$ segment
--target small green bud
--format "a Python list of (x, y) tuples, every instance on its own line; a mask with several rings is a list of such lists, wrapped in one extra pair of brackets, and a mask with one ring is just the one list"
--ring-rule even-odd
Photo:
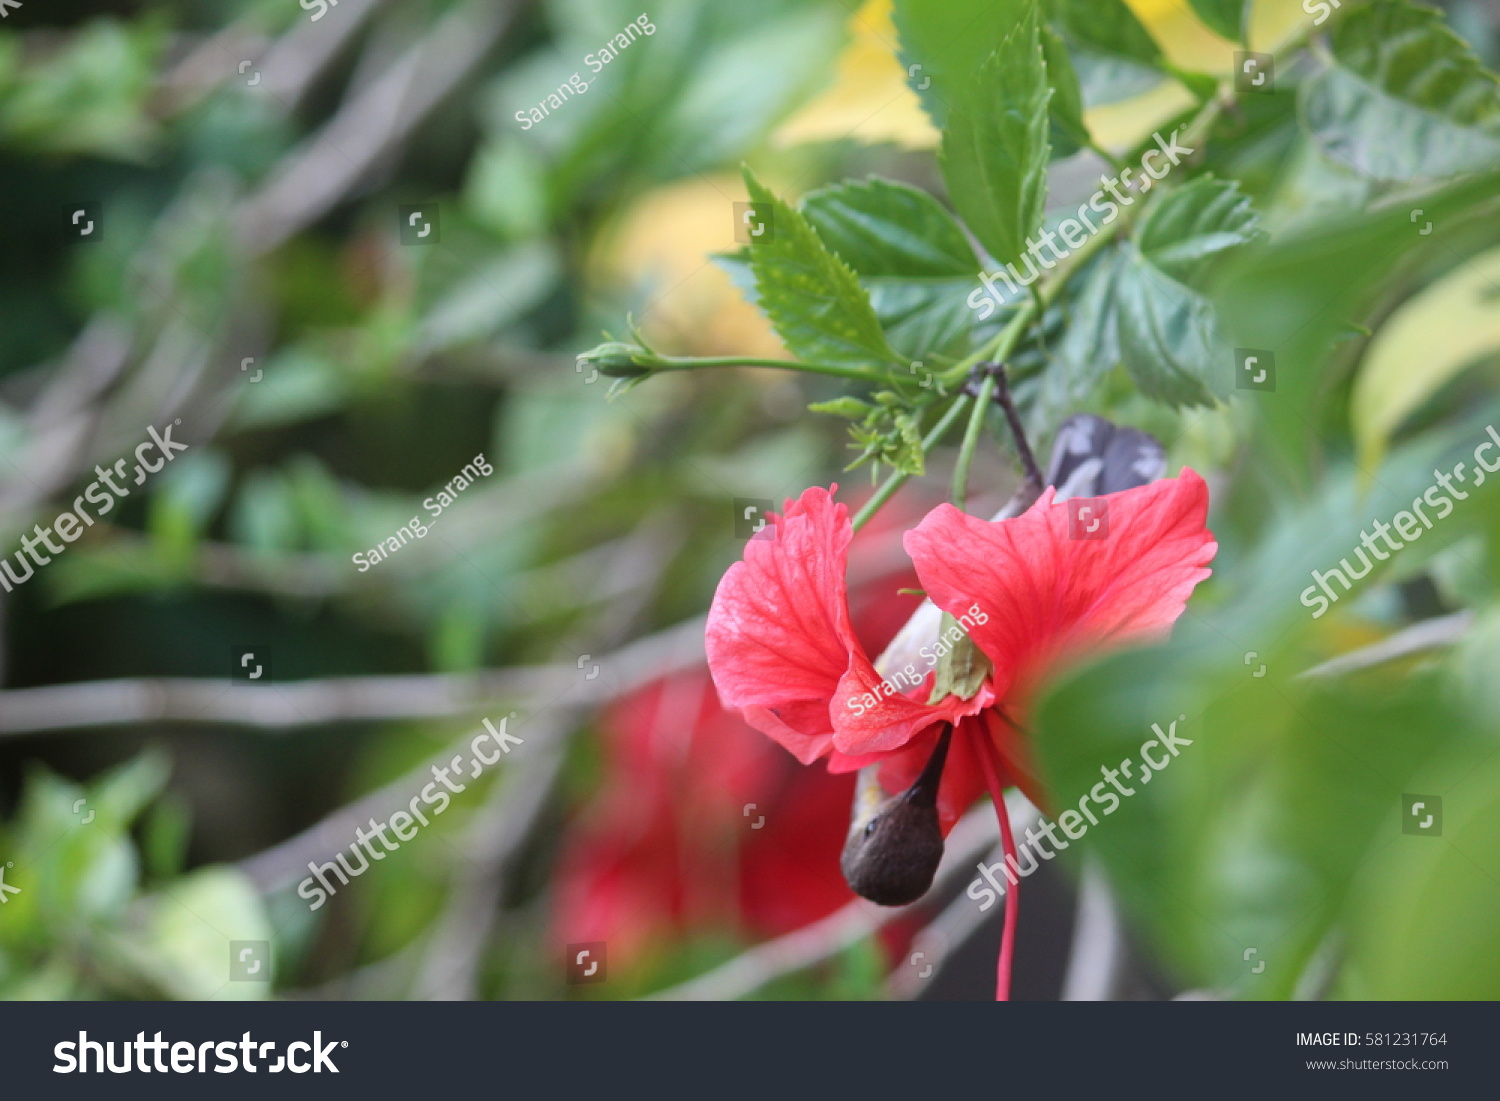
[(809, 411), (854, 419), (863, 419), (873, 408), (861, 400), (851, 397), (842, 397), (832, 400), (814, 403), (808, 406)]
[(650, 374), (658, 359), (654, 354), (638, 345), (613, 341), (607, 342), (577, 356), (578, 362), (595, 368), (607, 378), (637, 378)]

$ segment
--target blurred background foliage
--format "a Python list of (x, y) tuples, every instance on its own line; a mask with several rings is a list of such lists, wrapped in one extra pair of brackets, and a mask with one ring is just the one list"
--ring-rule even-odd
[[(785, 356), (732, 261), (741, 161), (788, 198), (848, 177), (884, 176), (942, 195), (931, 125), (881, 0), (660, 0), (645, 10), (653, 27), (596, 74), (583, 62), (643, 11), (615, 0), (343, 0), (320, 15), (288, 0), (28, 2), (0, 25), (0, 533), (11, 548), (118, 458), (174, 419), (191, 448), (0, 604), (0, 852), (11, 894), (0, 911), (0, 996), (25, 997), (626, 997), (661, 989), (847, 903), (836, 866), (848, 781), (808, 772), (719, 710), (701, 666), (701, 616), (725, 567), (741, 555), (734, 500), (776, 500), (837, 478), (849, 455), (840, 425), (805, 408), (845, 392), (839, 381), (753, 368), (664, 375), (615, 399), (575, 354), (629, 324), (670, 355)], [(1038, 747), (1061, 806), (1162, 722), (1184, 713), (1196, 746), (1090, 839), (1163, 990), (1199, 987), (1246, 996), (1493, 997), (1500, 993), (1500, 810), (1496, 505), (1483, 491), (1316, 622), (1296, 594), (1359, 543), (1359, 529), (1402, 508), (1499, 422), (1495, 177), (1465, 163), (1350, 160), (1308, 128), (1304, 83), (1333, 80), (1362, 44), (1333, 42), (1215, 123), (1203, 167), (1241, 184), (1269, 237), (1215, 280), (1214, 299), (1236, 346), (1277, 348), (1277, 391), (1177, 410), (1138, 394), (1108, 343), (1089, 340), (1064, 300), (1018, 355), (1024, 409), (1042, 447), (1062, 414), (1087, 409), (1151, 430), (1211, 481), (1219, 560), (1170, 645), (1100, 662), (1056, 685), (1036, 715)], [(1121, 156), (1182, 119), (1243, 50), (1196, 15), (1225, 5), (1130, 0), (1154, 57), (1105, 36), (1071, 42), (1094, 144)], [(507, 712), (529, 745), (316, 913), (294, 891), (311, 853), (321, 862), (422, 788), (428, 765)], [(898, 533), (943, 491), (952, 455), (943, 447), (862, 540), (853, 593), (871, 605), (870, 639), (909, 612)], [(897, 927), (763, 989), (770, 996), (881, 997), (910, 930)], [(1296, 674), (1430, 619), (1458, 615), (1462, 637), (1369, 670), (1307, 679)], [(1448, 22), (1490, 68), (1500, 48), (1495, 5), (1454, 0)], [(1054, 203), (1091, 190), (1104, 162), (1061, 141), (1049, 175)], [(1248, 41), (1263, 50), (1308, 17), (1299, 2), (1252, 4)], [(609, 943), (609, 982), (567, 985), (564, 944)], [(274, 982), (228, 981), (231, 941), (271, 942)], [(1442, 838), (1401, 833), (1402, 793), (1444, 797)], [(975, 498), (1002, 500), (1014, 483), (1004, 441), (975, 466)], [(435, 520), (422, 504), (480, 453), (495, 465)], [(352, 562), (416, 516), (431, 530), (365, 572)], [(530, 128), (516, 121), (577, 72), (591, 84)], [(67, 211), (87, 202), (103, 213), (95, 241), (69, 241)], [(401, 208), (417, 205), (438, 228), (432, 243), (403, 244)], [(272, 684), (231, 682), (240, 649), (266, 657)], [(1500, 142), (1483, 106), (1464, 134)]]

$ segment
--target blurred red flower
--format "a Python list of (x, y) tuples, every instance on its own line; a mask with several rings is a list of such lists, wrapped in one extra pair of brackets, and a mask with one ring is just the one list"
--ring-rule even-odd
[[(839, 872), (838, 858), (849, 823), (854, 777), (807, 769), (721, 704), (706, 665), (653, 681), (607, 709), (598, 721), (603, 771), (593, 801), (565, 833), (557, 874), (552, 932), (557, 945), (606, 940), (612, 965), (626, 965), (643, 951), (689, 934), (728, 930), (756, 939), (782, 934), (822, 918), (854, 898)], [(855, 541), (856, 572), (875, 577), (854, 586), (851, 613), (863, 636), (880, 646), (892, 638), (921, 601), (897, 590), (915, 585), (915, 574), (901, 553), (896, 534), (920, 512), (890, 508)]]

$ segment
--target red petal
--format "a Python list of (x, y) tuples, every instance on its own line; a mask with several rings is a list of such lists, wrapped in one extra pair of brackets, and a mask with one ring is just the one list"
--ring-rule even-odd
[(830, 706), (835, 733), (834, 742), (839, 751), (854, 756), (886, 752), (901, 747), (935, 724), (956, 721), (959, 717), (972, 714), (993, 702), (994, 696), (986, 684), (973, 699), (963, 700), (950, 695), (936, 705), (923, 703), (930, 693), (932, 669), (915, 671), (923, 679), (911, 697), (902, 693), (913, 689), (909, 679), (894, 671), (888, 679), (883, 679), (863, 652), (859, 651), (852, 655), (847, 673), (841, 678)]
[(1087, 646), (1163, 635), (1181, 613), (1194, 587), (1211, 573), (1206, 567), (1218, 547), (1205, 525), (1209, 494), (1201, 477), (1188, 468), (1179, 476), (1107, 496), (1107, 537), (1069, 539), (1068, 513), (1073, 502), (1054, 503), (1051, 487), (1023, 516), (988, 523), (946, 504), (935, 509), (904, 540), (928, 595), (940, 607), (962, 618), (975, 606), (985, 622), (970, 614), (962, 626), (995, 666), (991, 681), (1000, 700), (1018, 690), (1023, 694), (1057, 659)]
[(721, 581), (707, 619), (706, 650), (713, 679), (725, 708), (740, 709), (748, 723), (790, 750), (805, 765), (833, 750), (833, 731), (828, 705), (858, 645), (850, 626), (844, 575), (852, 530), (846, 507), (832, 501), (832, 491), (812, 486), (796, 501), (788, 501), (784, 516), (773, 517), (774, 538), (756, 537), (747, 542), (744, 560), (731, 566)]

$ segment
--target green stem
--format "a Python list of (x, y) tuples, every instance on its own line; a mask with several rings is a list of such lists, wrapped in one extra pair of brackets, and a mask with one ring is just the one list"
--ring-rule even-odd
[(685, 371), (706, 368), (735, 367), (768, 367), (851, 379), (877, 384), (889, 382), (888, 374), (867, 367), (812, 363), (803, 361), (748, 357), (660, 357), (660, 362), (650, 365), (651, 371)]
[(1092, 151), (1103, 159), (1113, 167), (1117, 173), (1123, 171), (1127, 164), (1125, 160), (1106, 149), (1089, 137), (1085, 144)]
[(969, 472), (987, 410), (993, 398), (996, 380), (993, 374), (986, 374), (981, 385), (967, 425), (953, 474), (950, 497), (951, 502), (962, 511), (965, 507)]
[(1056, 266), (1052, 275), (1035, 294), (1022, 303), (1005, 328), (993, 338), (941, 376), (944, 387), (956, 387), (966, 381), (976, 365), (982, 362), (1007, 360), (1027, 327), (1055, 300), (1069, 279), (1096, 253), (1112, 240), (1130, 220), (1130, 215), (1124, 213), (1114, 221), (1104, 226)]
[[(858, 532), (905, 483), (910, 476), (906, 473), (897, 471), (892, 473), (860, 510), (852, 522), (854, 531)], [(921, 442), (924, 455), (939, 443), (948, 430), (957, 419), (967, 401), (967, 396), (960, 395)]]

